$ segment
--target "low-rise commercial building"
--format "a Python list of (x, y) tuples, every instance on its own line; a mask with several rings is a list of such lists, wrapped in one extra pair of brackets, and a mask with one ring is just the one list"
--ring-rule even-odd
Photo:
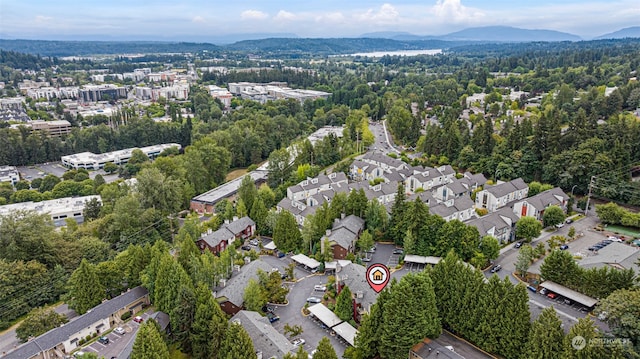
[(18, 172), (16, 167), (14, 166), (0, 166), (0, 182), (9, 182), (13, 185), (15, 185), (20, 179), (19, 172)]
[(69, 197), (43, 201), (39, 202), (24, 202), (11, 204), (0, 206), (0, 216), (8, 215), (20, 211), (34, 211), (40, 214), (49, 214), (55, 226), (62, 226), (66, 225), (66, 219), (70, 218), (74, 219), (77, 223), (81, 223), (85, 220), (83, 214), (86, 203), (94, 199), (101, 201), (100, 195), (90, 195), (92, 196), (74, 197)]
[(151, 159), (155, 158), (166, 149), (175, 148), (181, 149), (181, 144), (169, 143), (137, 148), (132, 148), (100, 154), (95, 154), (91, 152), (85, 152), (61, 157), (62, 164), (69, 168), (77, 169), (82, 168), (92, 170), (102, 169), (106, 163), (111, 162), (117, 165), (122, 165), (127, 163), (131, 157), (133, 150), (140, 149), (145, 155)]

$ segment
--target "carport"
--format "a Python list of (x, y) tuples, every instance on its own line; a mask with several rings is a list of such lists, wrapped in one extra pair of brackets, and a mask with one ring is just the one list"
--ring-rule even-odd
[(277, 247), (273, 241), (271, 241), (262, 247), (266, 250), (272, 250), (270, 251), (276, 250)]
[(540, 287), (544, 288), (559, 295), (571, 300), (584, 306), (588, 308), (592, 308), (597, 304), (598, 300), (585, 295), (556, 283), (551, 281), (546, 281), (542, 283), (541, 282)]
[(308, 307), (308, 309), (314, 316), (328, 327), (331, 328), (341, 323), (342, 321), (337, 315), (330, 310), (323, 304), (319, 303), (312, 306)]
[(434, 265), (438, 264), (441, 259), (440, 257), (426, 256), (411, 255), (407, 254), (409, 255), (405, 255), (404, 260), (405, 263), (414, 263), (426, 265), (427, 264)]
[(334, 327), (333, 329), (336, 333), (338, 335), (346, 341), (352, 346), (355, 346), (355, 337), (358, 332), (352, 325), (347, 322), (344, 322)]
[(303, 254), (298, 254), (291, 257), (291, 259), (295, 262), (304, 266), (310, 269), (315, 269), (319, 267), (321, 263)]

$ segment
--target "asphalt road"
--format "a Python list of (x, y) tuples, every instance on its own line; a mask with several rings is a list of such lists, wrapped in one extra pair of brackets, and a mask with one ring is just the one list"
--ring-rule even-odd
[[(286, 282), (290, 290), (287, 305), (270, 305), (274, 310), (275, 314), (279, 316), (280, 320), (273, 323), (274, 328), (284, 335), (284, 324), (301, 325), (304, 331), (299, 337), (305, 339), (304, 349), (309, 353), (316, 348), (322, 337), (328, 337), (338, 356), (341, 358), (347, 345), (328, 329), (323, 329), (320, 324), (316, 322), (311, 318), (303, 315), (302, 310), (306, 302), (307, 298), (313, 296), (322, 298), (324, 292), (314, 291), (314, 284), (327, 284), (328, 276), (321, 274), (313, 274), (298, 267), (295, 268), (294, 273), (298, 282)], [(290, 257), (277, 258), (274, 256), (261, 256), (262, 260), (277, 268), (285, 268), (291, 261)], [(296, 338), (285, 336), (291, 340)]]
[[(565, 302), (550, 299), (543, 295), (529, 291), (528, 290), (530, 310), (532, 319), (537, 318), (545, 307), (553, 306), (562, 322), (565, 332), (569, 330), (571, 326), (577, 322), (578, 318), (587, 316), (586, 312), (580, 310), (580, 306), (563, 304)], [(568, 236), (569, 227), (573, 226), (577, 233), (583, 232), (586, 235), (568, 244), (572, 253), (576, 249), (584, 246), (589, 247), (585, 243), (596, 242), (603, 239), (601, 235), (593, 233), (589, 229), (593, 228), (598, 222), (598, 218), (591, 214), (589, 216), (552, 232), (545, 232), (538, 238), (533, 240), (531, 244), (535, 247), (539, 243), (545, 243), (551, 236), (558, 235)], [(502, 270), (496, 273), (501, 279), (508, 278), (512, 283), (517, 284), (518, 280), (512, 275), (515, 271), (515, 265), (519, 251), (511, 245), (503, 250), (501, 256), (493, 263), (502, 265)], [(592, 317), (598, 327), (606, 332), (610, 328), (603, 322), (594, 317)], [(494, 274), (487, 270), (484, 275), (488, 277)], [(539, 266), (540, 260), (535, 264)], [(596, 241), (595, 236), (599, 236)]]
[(399, 151), (393, 145), (391, 136), (386, 128), (386, 123), (383, 121), (379, 122), (370, 122), (369, 127), (375, 138), (374, 143), (371, 147), (374, 150), (380, 151), (384, 153), (394, 152), (399, 153)]

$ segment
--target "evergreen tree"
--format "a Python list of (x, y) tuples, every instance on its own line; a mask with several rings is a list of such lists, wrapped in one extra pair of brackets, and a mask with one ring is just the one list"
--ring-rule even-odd
[(315, 353), (313, 355), (312, 359), (339, 359), (335, 351), (335, 350), (331, 344), (329, 339), (327, 337), (323, 337), (320, 341), (317, 348)]
[[(373, 358), (379, 353), (381, 344), (379, 339), (383, 329), (383, 318), (384, 306), (390, 295), (390, 288), (388, 285), (378, 296), (376, 302), (371, 306), (369, 314), (365, 314), (361, 320), (359, 331), (356, 335), (355, 342), (356, 354), (355, 358), (361, 358), (368, 359)], [(391, 285), (395, 285), (393, 281)]]
[(581, 269), (574, 260), (572, 254), (567, 251), (558, 250), (554, 250), (545, 258), (543, 263), (540, 268), (542, 278), (561, 284), (575, 283), (580, 275)]
[(344, 321), (348, 321), (353, 318), (353, 303), (352, 294), (348, 286), (345, 285), (341, 290), (336, 299), (336, 303), (335, 312), (338, 317)]
[(100, 304), (106, 293), (104, 288), (101, 284), (94, 265), (90, 264), (86, 259), (82, 259), (80, 265), (73, 273), (69, 279), (68, 284), (69, 289), (68, 294), (70, 307), (74, 309), (79, 314), (83, 314), (96, 305)]
[(245, 175), (242, 180), (239, 188), (238, 189), (238, 198), (243, 201), (246, 207), (248, 213), (252, 213), (251, 212), (254, 202), (258, 196), (258, 191), (252, 178), (250, 175)]
[(158, 310), (170, 313), (178, 302), (180, 286), (181, 282), (191, 286), (191, 279), (181, 265), (167, 252), (161, 259), (155, 284), (155, 299), (154, 304)]
[(301, 234), (296, 221), (292, 214), (288, 211), (282, 211), (278, 214), (273, 234), (273, 239), (277, 247), (280, 251), (287, 252), (294, 250), (300, 247), (301, 243)]
[(499, 305), (503, 308), (502, 318), (502, 325), (498, 326), (501, 330), (499, 345), (500, 345), (499, 353), (508, 358), (516, 358), (520, 357), (526, 347), (531, 325), (530, 318), (530, 314), (528, 302), (529, 298), (526, 292), (527, 290), (524, 285), (520, 284), (514, 286), (506, 277), (504, 281), (507, 289), (507, 293), (503, 299), (503, 302)]
[(441, 334), (441, 326), (436, 305), (436, 301), (431, 279), (426, 271), (415, 274), (411, 273), (403, 277), (400, 282), (392, 287), (390, 296), (384, 305), (382, 333), (380, 339), (380, 353), (382, 357), (390, 359), (401, 359), (405, 358), (409, 350), (413, 345), (426, 337), (435, 338)]
[(557, 358), (559, 354), (563, 351), (564, 339), (564, 332), (561, 326), (562, 322), (558, 317), (553, 307), (549, 307), (544, 309), (540, 315), (532, 324), (527, 350), (523, 353), (525, 358), (538, 359), (552, 359)]
[(226, 332), (225, 339), (222, 346), (220, 358), (225, 359), (258, 359), (251, 339), (246, 331), (241, 324), (232, 322), (229, 325)]
[(256, 222), (256, 231), (261, 234), (265, 234), (266, 228), (266, 218), (268, 214), (268, 211), (262, 199), (256, 196), (256, 197), (250, 211), (249, 217)]
[(158, 325), (152, 318), (143, 323), (138, 331), (131, 354), (131, 359), (169, 359), (169, 353), (168, 348), (161, 335), (158, 329)]
[(184, 270), (188, 272), (190, 271), (189, 263), (192, 256), (199, 256), (200, 252), (194, 241), (192, 236), (188, 233), (184, 233), (183, 235), (179, 235), (179, 239), (177, 244), (178, 250), (177, 260)]
[(564, 351), (563, 358), (572, 359), (581, 359), (602, 358), (606, 357), (602, 351), (602, 347), (593, 344), (593, 339), (600, 338), (600, 335), (597, 328), (592, 320), (588, 317), (584, 318), (579, 318), (577, 323), (573, 325), (564, 339)]
[(404, 187), (399, 183), (396, 196), (392, 207), (391, 214), (389, 222), (389, 234), (390, 238), (398, 245), (402, 245), (402, 242), (406, 233), (406, 229), (405, 214), (407, 206), (405, 202), (406, 198)]
[(226, 318), (219, 305), (215, 300), (210, 290), (200, 283), (196, 289), (196, 307), (194, 319), (191, 330), (192, 357), (196, 359), (215, 359), (222, 358), (219, 354), (224, 340), (227, 324)]
[(190, 353), (191, 351), (190, 333), (192, 324), (195, 316), (195, 310), (196, 300), (194, 290), (190, 283), (181, 283), (176, 304), (172, 309), (170, 313), (170, 320), (172, 329), (171, 333), (174, 339), (180, 346), (183, 352)]

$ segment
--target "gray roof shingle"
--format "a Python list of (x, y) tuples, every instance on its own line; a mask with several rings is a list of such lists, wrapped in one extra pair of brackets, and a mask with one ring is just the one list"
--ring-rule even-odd
[(98, 305), (83, 315), (76, 318), (63, 326), (55, 328), (20, 346), (16, 349), (2, 357), (2, 359), (27, 359), (32, 357), (44, 350), (48, 350), (67, 340), (73, 335), (79, 332), (89, 326), (115, 313), (130, 304), (142, 298), (148, 294), (146, 289), (139, 286), (128, 291), (119, 296)]
[(238, 274), (227, 280), (226, 285), (217, 291), (216, 296), (217, 298), (222, 297), (226, 297), (228, 301), (239, 307), (241, 307), (244, 301), (243, 297), (245, 289), (251, 278), (257, 281), (259, 280), (258, 271), (261, 270), (268, 273), (272, 267), (264, 261), (259, 260), (255, 260), (243, 266)]
[(295, 351), (295, 347), (290, 343), (288, 339), (277, 331), (270, 323), (267, 317), (262, 317), (258, 312), (242, 310), (231, 318), (230, 323), (238, 322), (245, 329), (252, 341), (256, 352), (262, 352), (262, 358), (266, 359), (274, 357), (281, 358), (287, 353), (291, 353)]

